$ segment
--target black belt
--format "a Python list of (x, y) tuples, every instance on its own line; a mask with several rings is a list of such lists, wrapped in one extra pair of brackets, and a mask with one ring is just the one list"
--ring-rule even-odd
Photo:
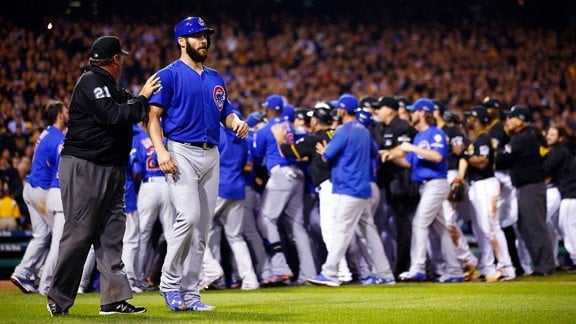
[(186, 145), (193, 146), (201, 148), (205, 150), (213, 148), (217, 145), (214, 144), (205, 142), (181, 142), (181, 143)]

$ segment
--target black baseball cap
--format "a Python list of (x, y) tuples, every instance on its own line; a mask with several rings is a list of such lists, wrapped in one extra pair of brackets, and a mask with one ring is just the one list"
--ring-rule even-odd
[(487, 107), (483, 105), (475, 105), (470, 111), (466, 111), (465, 110), (464, 115), (471, 116), (473, 116), (477, 118), (482, 122), (480, 123), (486, 124), (489, 122), (490, 118), (489, 113), (488, 115)]
[(308, 111), (307, 116), (311, 118), (313, 117), (316, 118), (322, 123), (326, 125), (330, 125), (334, 119), (333, 118), (332, 111), (336, 111), (335, 109), (331, 110), (327, 108), (321, 107), (314, 109), (310, 111)]
[(529, 109), (527, 107), (519, 105), (515, 105), (508, 111), (506, 113), (507, 118), (514, 118), (514, 117), (518, 118), (523, 121), (530, 121), (531, 117), (531, 113)]
[(446, 107), (442, 102), (441, 100), (437, 99), (432, 99), (433, 105), (434, 103), (434, 108), (435, 110), (439, 110), (440, 113), (443, 117), (444, 112), (446, 111)]
[(398, 101), (399, 107), (405, 108), (410, 105), (411, 105), (412, 102), (407, 98), (402, 96), (395, 96), (394, 99), (396, 99)]
[(92, 43), (90, 58), (100, 60), (112, 58), (115, 55), (130, 55), (130, 53), (122, 48), (118, 37), (114, 36), (101, 36)]
[(363, 108), (378, 108), (377, 105), (378, 105), (378, 101), (375, 97), (371, 96), (365, 96), (360, 99), (360, 107)]
[(400, 106), (400, 105), (399, 101), (392, 97), (386, 96), (382, 96), (384, 97), (380, 97), (378, 101), (379, 102), (379, 106), (378, 108), (384, 107), (385, 106), (395, 110), (398, 110)]
[(495, 99), (490, 97), (487, 97), (483, 99), (482, 104), (484, 106), (487, 108), (493, 108), (500, 109), (501, 107), (501, 105), (499, 101)]

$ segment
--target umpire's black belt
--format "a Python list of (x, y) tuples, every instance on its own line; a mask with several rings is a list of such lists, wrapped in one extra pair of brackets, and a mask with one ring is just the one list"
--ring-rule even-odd
[(185, 145), (193, 146), (201, 148), (205, 150), (207, 150), (215, 147), (216, 145), (211, 143), (203, 142), (179, 142)]

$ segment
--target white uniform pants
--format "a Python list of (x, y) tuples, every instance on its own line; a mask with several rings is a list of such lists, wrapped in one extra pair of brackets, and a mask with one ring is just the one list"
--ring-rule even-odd
[(570, 199), (562, 199), (560, 204), (559, 221), (559, 229), (564, 241), (564, 245), (569, 254), (573, 264), (576, 264), (576, 201), (575, 197)]
[(472, 182), (470, 188), (469, 197), (474, 209), (474, 224), (476, 231), (479, 246), (482, 252), (482, 256), (480, 264), (482, 272), (485, 276), (493, 276), (496, 272), (495, 258), (498, 260), (499, 266), (504, 273), (502, 274), (511, 276), (515, 274), (515, 269), (513, 268), (505, 235), (500, 225), (498, 210), (498, 202), (500, 191), (500, 184), (496, 178), (490, 178)]
[(559, 235), (558, 231), (559, 223), (559, 213), (561, 201), (561, 196), (559, 191), (556, 187), (552, 187), (548, 186), (546, 194), (546, 199), (547, 209), (546, 222), (551, 241), (552, 246), (555, 265), (557, 267), (559, 266), (558, 253), (558, 245)]
[[(328, 252), (332, 247), (332, 243), (333, 241), (336, 212), (339, 206), (338, 195), (332, 193), (333, 185), (329, 179), (323, 182), (318, 186), (320, 187), (319, 194), (319, 203), (320, 225), (322, 238)], [(339, 262), (338, 267), (338, 279), (346, 279), (351, 278), (352, 274), (348, 266), (345, 255)]]

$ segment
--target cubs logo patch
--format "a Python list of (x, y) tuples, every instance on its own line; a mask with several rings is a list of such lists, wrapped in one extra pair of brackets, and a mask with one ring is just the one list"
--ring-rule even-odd
[(219, 85), (218, 85), (214, 87), (213, 92), (213, 99), (216, 105), (219, 110), (222, 110), (226, 100), (226, 95), (225, 91), (223, 87)]
[(441, 142), (442, 140), (442, 136), (440, 134), (436, 134), (434, 137), (434, 140), (437, 142)]

